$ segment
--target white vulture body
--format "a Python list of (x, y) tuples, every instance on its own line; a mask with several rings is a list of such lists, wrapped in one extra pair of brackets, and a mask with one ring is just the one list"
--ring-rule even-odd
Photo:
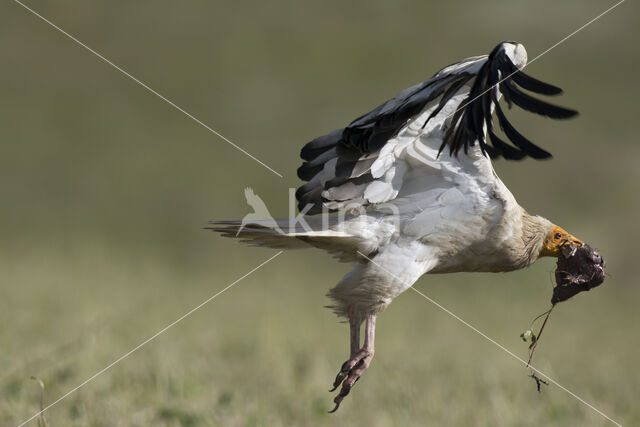
[[(446, 67), (429, 80), (404, 91), (393, 99), (341, 129), (312, 141), (303, 148), (302, 157), (307, 161), (298, 171), (300, 177), (308, 182), (297, 191), (300, 210), (311, 214), (338, 210), (347, 214), (328, 218), (311, 217), (306, 220), (312, 229), (290, 228), (288, 220), (278, 221), (279, 230), (258, 221), (246, 225), (237, 237), (252, 244), (280, 248), (290, 248), (310, 245), (329, 251), (341, 260), (358, 264), (329, 293), (335, 313), (348, 318), (352, 326), (351, 358), (343, 366), (334, 385), (345, 384), (335, 403), (340, 402), (370, 361), (373, 354), (373, 329), (369, 322), (399, 295), (426, 273), (475, 272), (500, 272), (524, 268), (541, 256), (554, 255), (559, 241), (577, 240), (544, 218), (530, 215), (521, 207), (494, 171), (490, 157), (502, 156), (509, 159), (519, 159), (525, 156), (544, 158), (550, 155), (524, 138), (507, 122), (498, 103), (500, 95), (525, 109), (556, 118), (572, 117), (575, 112), (545, 103), (516, 90), (510, 78), (527, 89), (545, 94), (559, 94), (559, 89), (536, 80), (517, 71), (526, 65), (526, 52), (521, 44), (506, 42), (497, 46), (490, 56), (474, 57)], [(240, 221), (215, 222), (213, 229), (235, 237)], [(491, 116), (495, 109), (503, 132), (516, 147), (510, 146), (494, 134)], [(359, 348), (359, 328), (364, 319), (368, 322), (364, 348)], [(491, 137), (492, 145), (488, 145), (487, 132)]]

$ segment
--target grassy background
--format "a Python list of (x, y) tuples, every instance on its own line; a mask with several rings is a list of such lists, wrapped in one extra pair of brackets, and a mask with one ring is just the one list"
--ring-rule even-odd
[[(54, 400), (187, 311), (272, 255), (272, 251), (244, 247), (199, 229), (210, 218), (241, 218), (248, 211), (242, 189), (251, 185), (277, 216), (287, 216), (287, 187), (297, 187), (298, 150), (305, 141), (341, 125), (454, 60), (487, 52), (499, 41), (510, 38), (524, 43), (532, 58), (614, 3), (597, 2), (414, 2), (410, 1), (326, 2), (114, 2), (30, 1), (29, 5), (283, 174), (275, 176), (12, 2), (0, 4), (0, 290), (0, 425), (17, 425), (39, 409), (39, 389), (30, 374), (45, 380), (47, 403)], [(336, 416), (327, 414), (333, 396), (326, 392), (348, 349), (348, 330), (325, 308), (325, 293), (349, 268), (311, 250), (284, 254), (47, 412), (51, 426), (383, 425), (608, 425), (603, 418), (553, 385), (539, 395), (523, 366), (414, 293), (402, 294), (379, 320), (375, 361)], [(556, 155), (550, 162), (496, 163), (496, 169), (525, 207), (550, 219), (602, 250), (610, 275), (605, 285), (557, 307), (536, 355), (538, 367), (624, 425), (640, 425), (637, 325), (638, 321), (637, 253), (640, 169), (638, 139), (638, 5), (629, 1), (530, 66), (529, 73), (563, 87), (567, 93), (557, 102), (581, 110), (578, 119), (560, 123), (513, 111), (512, 116), (524, 134)], [(518, 336), (534, 316), (546, 309), (551, 294), (553, 262), (547, 259), (527, 270), (504, 275), (474, 274), (423, 277), (417, 287), (524, 358), (527, 349)]]

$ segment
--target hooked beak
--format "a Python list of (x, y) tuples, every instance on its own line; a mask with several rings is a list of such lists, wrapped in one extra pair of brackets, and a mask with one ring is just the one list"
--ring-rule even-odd
[(585, 243), (583, 242), (577, 238), (571, 235), (570, 235), (565, 239), (563, 240), (561, 245), (559, 246), (562, 247), (572, 244), (578, 247), (582, 247)]

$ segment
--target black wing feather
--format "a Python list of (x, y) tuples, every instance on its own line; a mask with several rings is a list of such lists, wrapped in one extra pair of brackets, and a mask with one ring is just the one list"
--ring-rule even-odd
[(343, 144), (358, 151), (361, 155), (375, 153), (406, 124), (406, 122), (420, 112), (426, 104), (437, 99), (454, 82), (462, 77), (458, 74), (452, 74), (441, 78), (424, 82), (405, 91), (369, 113), (355, 120), (345, 128), (343, 135)]
[(531, 157), (537, 159), (541, 159), (550, 158), (552, 154), (537, 146), (530, 141), (516, 130), (506, 118), (500, 105), (496, 102), (495, 107), (499, 123), (501, 128), (512, 143), (525, 152)]
[(519, 71), (511, 76), (511, 79), (518, 85), (525, 89), (539, 94), (548, 95), (560, 95), (563, 91), (562, 89), (553, 85), (543, 82), (528, 75), (521, 71)]
[(327, 150), (336, 146), (341, 139), (344, 128), (339, 128), (325, 135), (319, 137), (306, 144), (301, 150), (300, 157), (304, 160), (308, 161), (312, 160)]
[[(504, 42), (495, 47), (488, 57), (476, 57), (459, 64), (453, 71), (440, 71), (433, 78), (404, 90), (388, 101), (354, 120), (347, 126), (315, 139), (304, 146), (301, 151), (301, 158), (305, 161), (298, 171), (300, 178), (311, 182), (300, 187), (296, 193), (301, 210), (311, 203), (309, 214), (320, 212), (325, 202), (340, 202), (339, 197), (356, 197), (361, 186), (374, 180), (369, 169), (381, 148), (430, 103), (438, 103), (428, 118), (427, 122), (436, 116), (455, 95), (474, 78), (469, 94), (450, 117), (446, 118), (442, 145), (439, 150), (439, 156), (446, 147), (451, 155), (466, 153), (477, 141), (483, 154), (492, 158), (501, 157), (510, 160), (519, 160), (528, 156), (537, 159), (550, 158), (551, 154), (533, 143), (517, 131), (508, 120), (498, 102), (498, 92), (510, 108), (515, 105), (528, 111), (555, 119), (566, 119), (577, 115), (576, 111), (548, 103), (534, 97), (524, 91), (542, 95), (556, 95), (563, 92), (560, 88), (533, 78), (519, 70), (507, 55), (506, 46), (513, 42)], [(322, 180), (312, 179), (322, 171), (326, 162), (334, 160), (336, 164), (334, 176), (323, 176)], [(493, 119), (493, 109), (495, 109), (497, 121), (507, 139), (503, 139), (496, 134)], [(326, 200), (322, 195), (323, 190), (336, 189), (325, 193), (332, 200)], [(345, 185), (357, 187), (336, 188)]]
[[(499, 89), (510, 108), (514, 104), (526, 110), (544, 116), (556, 119), (568, 119), (578, 114), (576, 111), (544, 102), (520, 90), (517, 85), (532, 92), (547, 95), (555, 95), (563, 92), (560, 88), (543, 82), (525, 74), (516, 67), (506, 53), (505, 46), (508, 41), (497, 46), (490, 54), (487, 61), (480, 70), (466, 100), (461, 105), (454, 115), (444, 138), (440, 151), (448, 144), (451, 154), (458, 154), (462, 147), (466, 153), (469, 146), (473, 146), (477, 140), (483, 153), (492, 157), (499, 156), (512, 160), (518, 160), (528, 156), (538, 159), (550, 158), (551, 154), (534, 144), (517, 131), (506, 118), (498, 103), (496, 93)], [(492, 103), (495, 107), (500, 125), (509, 141), (518, 148), (512, 147), (493, 132), (491, 108)], [(486, 140), (484, 129), (485, 124), (491, 145)]]
[(528, 111), (552, 118), (559, 119), (565, 119), (573, 117), (578, 114), (577, 111), (558, 106), (544, 102), (522, 92), (508, 79), (507, 79), (500, 83), (502, 93), (509, 96), (509, 99), (515, 104)]

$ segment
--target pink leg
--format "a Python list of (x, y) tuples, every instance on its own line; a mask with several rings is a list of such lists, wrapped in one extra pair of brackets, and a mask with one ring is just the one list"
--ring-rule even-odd
[(361, 318), (353, 315), (349, 316), (350, 332), (350, 360), (346, 361), (341, 368), (340, 372), (337, 375), (333, 386), (331, 390), (328, 391), (332, 392), (335, 391), (340, 384), (348, 375), (349, 371), (346, 367), (352, 358), (354, 358), (360, 349), (360, 329), (362, 322)]
[[(351, 321), (351, 354), (350, 359), (343, 364), (334, 382), (332, 391), (342, 384), (342, 387), (338, 395), (334, 398), (335, 408), (330, 413), (334, 412), (338, 409), (341, 402), (349, 393), (355, 383), (369, 366), (374, 355), (374, 347), (376, 314), (368, 314), (365, 319), (365, 337), (363, 347), (358, 350), (359, 340), (359, 322), (356, 329)], [(354, 330), (356, 335), (354, 340)]]
[(353, 357), (360, 347), (360, 329), (362, 321), (358, 318), (356, 319), (350, 318), (349, 323), (350, 321), (350, 357)]

